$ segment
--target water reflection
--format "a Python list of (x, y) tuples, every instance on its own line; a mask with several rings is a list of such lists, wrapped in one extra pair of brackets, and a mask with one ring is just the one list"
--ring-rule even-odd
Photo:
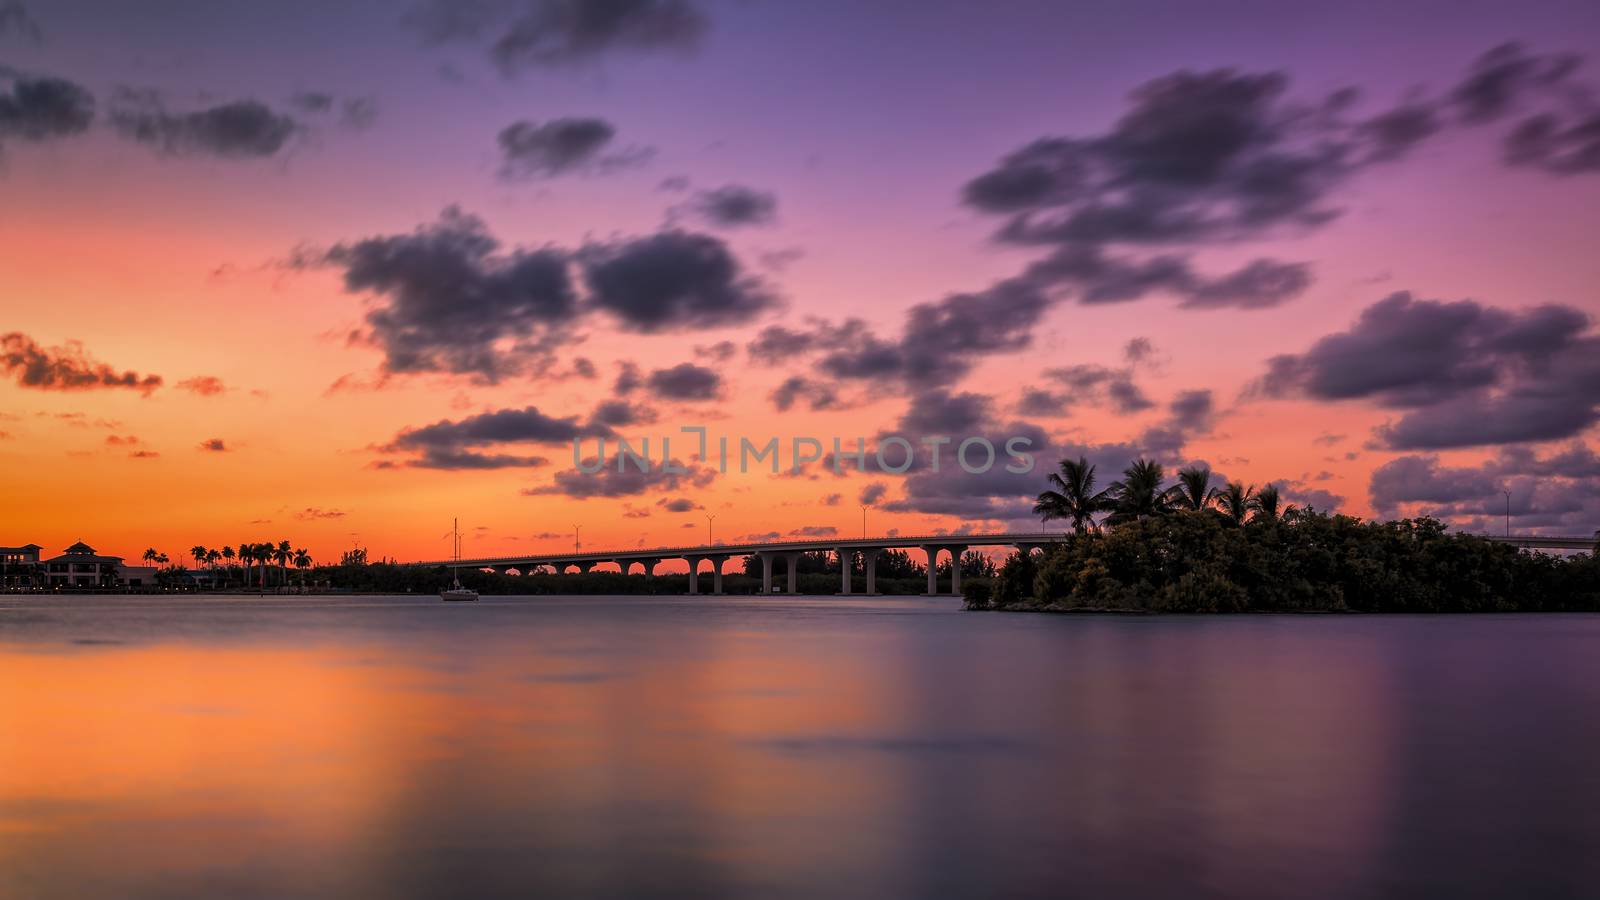
[(946, 600), (498, 599), (467, 607), (414, 599), (8, 599), (0, 611), (0, 897), (415, 897), (523, 895), (801, 896), (1094, 895), (1195, 897), (1596, 895), (1599, 782), (1593, 768), (1600, 617), (1122, 619), (960, 614)]

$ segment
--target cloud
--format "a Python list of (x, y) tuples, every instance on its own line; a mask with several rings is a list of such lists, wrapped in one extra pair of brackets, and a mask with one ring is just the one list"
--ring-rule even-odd
[(803, 526), (787, 532), (789, 537), (811, 537), (815, 538), (836, 536), (839, 530), (833, 526)]
[(1358, 110), (1360, 91), (1345, 87), (1311, 99), (1290, 99), (1288, 77), (1283, 72), (1181, 71), (1147, 82), (1130, 93), (1127, 110), (1102, 134), (1039, 138), (1006, 155), (992, 169), (968, 181), (961, 194), (968, 207), (1003, 219), (994, 238), (1003, 243), (1054, 248), (1026, 276), (1038, 286), (1070, 290), (1084, 303), (1128, 301), (1158, 292), (1177, 296), (1187, 308), (1266, 308), (1302, 295), (1313, 279), (1308, 264), (1261, 258), (1225, 275), (1207, 276), (1194, 272), (1188, 251), (1226, 241), (1269, 238), (1313, 231), (1340, 217), (1337, 194), (1354, 176), (1374, 166), (1398, 161), (1449, 125), (1481, 125), (1521, 110), (1537, 110), (1504, 138), (1504, 160), (1564, 175), (1600, 170), (1600, 118), (1585, 89), (1571, 83), (1576, 57), (1531, 55), (1515, 45), (1504, 45), (1480, 58), (1461, 82), (1442, 96), (1413, 96), (1397, 106), (1367, 114)]
[(1134, 371), (1132, 367), (1117, 369), (1091, 364), (1078, 364), (1072, 366), (1052, 368), (1044, 372), (1045, 376), (1063, 385), (1067, 390), (1065, 395), (1054, 395), (1068, 403), (1086, 402), (1107, 405), (1121, 415), (1131, 415), (1155, 406), (1133, 380)]
[(652, 372), (646, 382), (648, 389), (656, 396), (664, 399), (687, 401), (716, 399), (720, 394), (723, 379), (715, 370), (688, 363), (683, 363), (667, 369), (658, 369)]
[(788, 378), (771, 393), (770, 398), (778, 411), (786, 411), (794, 407), (799, 401), (804, 400), (810, 410), (836, 409), (840, 407), (841, 401), (834, 387), (827, 383), (797, 375)]
[(615, 128), (608, 122), (595, 118), (559, 118), (540, 123), (520, 120), (504, 128), (497, 137), (502, 157), (501, 176), (508, 179), (547, 178), (570, 173), (608, 172), (642, 163), (653, 154), (648, 148), (632, 148), (611, 153), (604, 152), (615, 138)]
[(722, 327), (743, 324), (778, 305), (777, 299), (758, 278), (744, 274), (739, 264), (723, 242), (711, 236), (672, 230), (642, 238), (588, 247), (580, 254), (593, 305), (614, 315), (626, 330), (648, 333), (685, 328)]
[(6, 0), (0, 3), (0, 36), (17, 35), (34, 43), (42, 42), (43, 34), (37, 23), (30, 14), (26, 6), (18, 0)]
[(611, 54), (671, 51), (685, 53), (697, 48), (710, 23), (690, 0), (525, 0), (513, 3), (461, 3), (457, 0), (434, 0), (417, 8), (406, 20), (431, 40), (489, 40), (489, 56), (507, 76), (529, 68), (561, 67), (593, 62)]
[(109, 435), (105, 438), (105, 444), (112, 446), (129, 446), (141, 444), (141, 440), (136, 436), (129, 435), (123, 436), (113, 434)]
[(0, 65), (0, 140), (12, 138), (36, 142), (77, 135), (87, 131), (95, 116), (95, 99), (89, 91), (73, 82), (58, 78), (28, 76)]
[(310, 521), (343, 518), (348, 514), (344, 511), (335, 509), (325, 509), (309, 507), (295, 513), (295, 518), (302, 521)]
[(1512, 311), (1467, 300), (1451, 302), (1419, 299), (1400, 291), (1365, 309), (1348, 331), (1322, 337), (1304, 353), (1279, 355), (1268, 361), (1266, 373), (1251, 386), (1250, 394), (1269, 397), (1302, 396), (1318, 400), (1366, 400), (1404, 413), (1378, 430), (1379, 441), (1394, 449), (1437, 449), (1573, 437), (1600, 419), (1600, 336), (1591, 331), (1589, 315), (1570, 306), (1548, 305)]
[[(652, 491), (675, 491), (691, 488), (706, 488), (716, 478), (716, 470), (696, 464), (685, 466), (679, 458), (670, 460), (671, 468), (685, 471), (672, 471), (658, 463), (651, 466), (648, 472), (642, 471), (632, 462), (617, 456), (596, 471), (588, 472), (575, 468), (556, 471), (551, 484), (525, 489), (521, 492), (527, 496), (560, 495), (576, 499), (599, 497), (610, 498), (636, 495)], [(583, 460), (583, 467), (593, 469), (597, 459), (591, 457)]]
[(620, 428), (651, 423), (658, 419), (655, 411), (642, 405), (619, 399), (614, 399), (598, 404), (591, 416), (590, 421), (596, 425)]
[(527, 443), (549, 445), (568, 443), (585, 436), (610, 434), (609, 427), (598, 423), (582, 424), (577, 417), (560, 418), (547, 415), (533, 405), (520, 409), (503, 409), (479, 414), (458, 420), (442, 420), (426, 426), (401, 430), (389, 443), (377, 449), (384, 454), (417, 454), (404, 462), (406, 466), (442, 469), (488, 469), (541, 466), (549, 462), (545, 457), (481, 452), (483, 448), (497, 445)]
[(671, 499), (663, 498), (657, 502), (657, 506), (668, 512), (677, 513), (685, 513), (705, 508), (689, 498), (680, 497)]
[(176, 384), (177, 388), (188, 391), (200, 396), (214, 396), (225, 392), (227, 388), (221, 379), (215, 376), (195, 376), (181, 381)]
[(61, 347), (43, 348), (31, 338), (19, 332), (12, 332), (0, 337), (0, 365), (8, 375), (14, 376), (19, 386), (44, 390), (72, 391), (105, 388), (126, 388), (136, 390), (147, 396), (162, 385), (163, 379), (158, 375), (141, 375), (130, 370), (120, 372), (89, 357), (80, 342), (71, 341)]
[(234, 101), (195, 111), (178, 113), (168, 111), (160, 97), (148, 92), (125, 92), (109, 114), (112, 124), (125, 137), (151, 146), (168, 155), (207, 155), (223, 158), (257, 158), (275, 156), (302, 127), (295, 119), (255, 100)]
[(579, 315), (578, 297), (569, 275), (567, 254), (551, 248), (502, 252), (500, 242), (490, 234), (482, 220), (451, 206), (436, 221), (407, 234), (382, 236), (336, 245), (311, 261), (342, 268), (348, 292), (371, 292), (382, 299), (366, 315), (366, 328), (353, 336), (384, 351), (383, 371), (390, 374), (435, 372), (471, 375), (490, 383), (552, 361), (551, 350), (568, 340), (567, 329)]
[(211, 438), (201, 442), (198, 447), (201, 451), (210, 452), (227, 452), (228, 448), (222, 438)]
[(887, 492), (887, 485), (880, 483), (871, 483), (862, 489), (859, 496), (859, 502), (863, 505), (870, 505), (878, 502)]
[(340, 124), (353, 129), (363, 129), (369, 127), (376, 121), (378, 110), (377, 99), (371, 96), (339, 98), (330, 93), (318, 91), (300, 91), (291, 96), (289, 104), (301, 112), (310, 115), (328, 115), (337, 111)]
[(1380, 516), (1431, 515), (1470, 530), (1500, 529), (1508, 510), (1517, 531), (1588, 534), (1600, 516), (1600, 459), (1587, 445), (1577, 443), (1544, 458), (1525, 448), (1508, 448), (1477, 467), (1446, 467), (1433, 454), (1401, 456), (1374, 470), (1369, 483), (1370, 502)]
[(686, 209), (714, 227), (727, 228), (767, 225), (776, 221), (777, 199), (775, 194), (736, 184), (730, 184), (716, 188), (698, 191), (686, 204)]

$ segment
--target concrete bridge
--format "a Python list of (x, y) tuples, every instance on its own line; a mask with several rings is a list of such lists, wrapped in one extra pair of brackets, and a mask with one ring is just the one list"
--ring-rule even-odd
[[(503, 574), (513, 569), (525, 574), (544, 567), (561, 573), (574, 568), (585, 574), (598, 564), (613, 563), (626, 574), (639, 564), (646, 575), (654, 575), (656, 566), (667, 559), (684, 559), (690, 567), (689, 594), (698, 593), (698, 576), (702, 563), (710, 563), (713, 593), (723, 593), (723, 566), (732, 557), (755, 556), (762, 562), (762, 593), (772, 593), (774, 572), (781, 560), (787, 579), (787, 594), (797, 592), (798, 561), (805, 552), (832, 552), (844, 559), (856, 552), (864, 555), (865, 594), (875, 594), (876, 560), (879, 553), (893, 549), (920, 549), (927, 557), (927, 594), (940, 594), (936, 567), (942, 553), (948, 553), (952, 563), (948, 594), (960, 595), (959, 559), (966, 550), (976, 547), (1010, 547), (1027, 552), (1066, 539), (1061, 532), (950, 535), (935, 535), (739, 543), (527, 555), (459, 560), (462, 568), (490, 569)], [(855, 594), (850, 565), (841, 566), (841, 594)], [(424, 566), (452, 565), (450, 560), (415, 563)]]
[[(1011, 547), (1026, 553), (1067, 539), (1062, 532), (1026, 532), (957, 535), (889, 536), (867, 538), (759, 542), (559, 553), (467, 559), (455, 563), (461, 567), (506, 573), (514, 569), (525, 575), (542, 568), (564, 573), (572, 568), (587, 574), (595, 565), (614, 564), (625, 574), (639, 564), (646, 575), (654, 575), (657, 564), (670, 559), (683, 559), (689, 564), (689, 594), (699, 593), (698, 578), (702, 564), (709, 563), (712, 574), (712, 593), (723, 594), (723, 566), (733, 557), (756, 556), (762, 564), (762, 593), (773, 593), (774, 572), (782, 560), (789, 595), (797, 591), (798, 562), (803, 553), (819, 551), (832, 552), (842, 559), (857, 552), (864, 555), (865, 594), (875, 594), (876, 560), (879, 553), (893, 549), (918, 549), (927, 556), (927, 595), (940, 594), (937, 567), (940, 555), (947, 552), (952, 563), (948, 594), (960, 595), (959, 559), (967, 549), (983, 547)], [(1522, 549), (1593, 550), (1596, 537), (1558, 537), (1531, 535), (1476, 535), (1491, 541), (1510, 544)], [(841, 565), (841, 594), (855, 594), (851, 566)], [(451, 560), (417, 562), (417, 566), (449, 566)]]

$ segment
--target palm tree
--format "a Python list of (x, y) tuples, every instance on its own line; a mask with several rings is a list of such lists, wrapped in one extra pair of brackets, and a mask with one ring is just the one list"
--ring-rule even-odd
[(1113, 510), (1104, 523), (1113, 527), (1130, 522), (1139, 521), (1166, 513), (1171, 509), (1171, 497), (1161, 486), (1164, 479), (1164, 468), (1153, 460), (1139, 459), (1124, 471), (1124, 477), (1110, 486), (1109, 491), (1114, 499)]
[(223, 557), (218, 549), (207, 549), (205, 561), (208, 567), (215, 568), (216, 564)]
[(1041, 492), (1033, 511), (1045, 522), (1055, 519), (1071, 520), (1075, 533), (1082, 534), (1093, 526), (1093, 515), (1110, 507), (1109, 491), (1094, 492), (1096, 467), (1080, 456), (1077, 460), (1062, 459), (1059, 464), (1059, 473), (1049, 473), (1047, 479), (1057, 489)]
[(203, 545), (196, 545), (191, 548), (190, 553), (196, 563), (197, 567), (204, 565), (207, 557), (208, 551)]
[(303, 588), (305, 581), (304, 571), (312, 566), (312, 559), (307, 550), (303, 548), (299, 548), (294, 551), (293, 560), (293, 565), (302, 572), (301, 577), (301, 584)]
[(1217, 504), (1225, 516), (1236, 524), (1243, 525), (1253, 507), (1255, 499), (1255, 489), (1253, 485), (1247, 486), (1237, 481), (1230, 481), (1217, 496)]
[(1277, 487), (1269, 483), (1261, 488), (1251, 502), (1252, 516), (1250, 522), (1270, 522), (1277, 521), (1282, 514), (1280, 493)]
[(142, 555), (142, 559), (147, 565), (154, 563), (159, 554), (158, 551), (153, 548), (147, 548)]
[(1197, 465), (1181, 469), (1178, 474), (1178, 483), (1167, 491), (1180, 508), (1196, 511), (1204, 510), (1212, 505), (1218, 498), (1220, 491), (1210, 486), (1212, 472), (1208, 467)]
[(291, 542), (283, 539), (272, 551), (273, 556), (280, 566), (280, 582), (287, 585), (287, 566), (293, 558), (294, 552)]

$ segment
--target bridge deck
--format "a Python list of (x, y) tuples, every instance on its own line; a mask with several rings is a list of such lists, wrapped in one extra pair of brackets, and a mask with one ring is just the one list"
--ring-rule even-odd
[[(693, 545), (563, 552), (463, 559), (456, 564), (465, 567), (483, 568), (494, 567), (518, 568), (545, 565), (742, 556), (750, 554), (869, 549), (876, 550), (934, 547), (1036, 546), (1062, 541), (1067, 537), (1063, 532), (1019, 532), (1021, 533), (897, 535), (857, 538), (836, 538)], [(1526, 549), (1591, 550), (1595, 544), (1595, 537), (1520, 535), (1477, 535), (1495, 542), (1510, 544)], [(417, 566), (451, 565), (449, 559), (410, 563)]]

